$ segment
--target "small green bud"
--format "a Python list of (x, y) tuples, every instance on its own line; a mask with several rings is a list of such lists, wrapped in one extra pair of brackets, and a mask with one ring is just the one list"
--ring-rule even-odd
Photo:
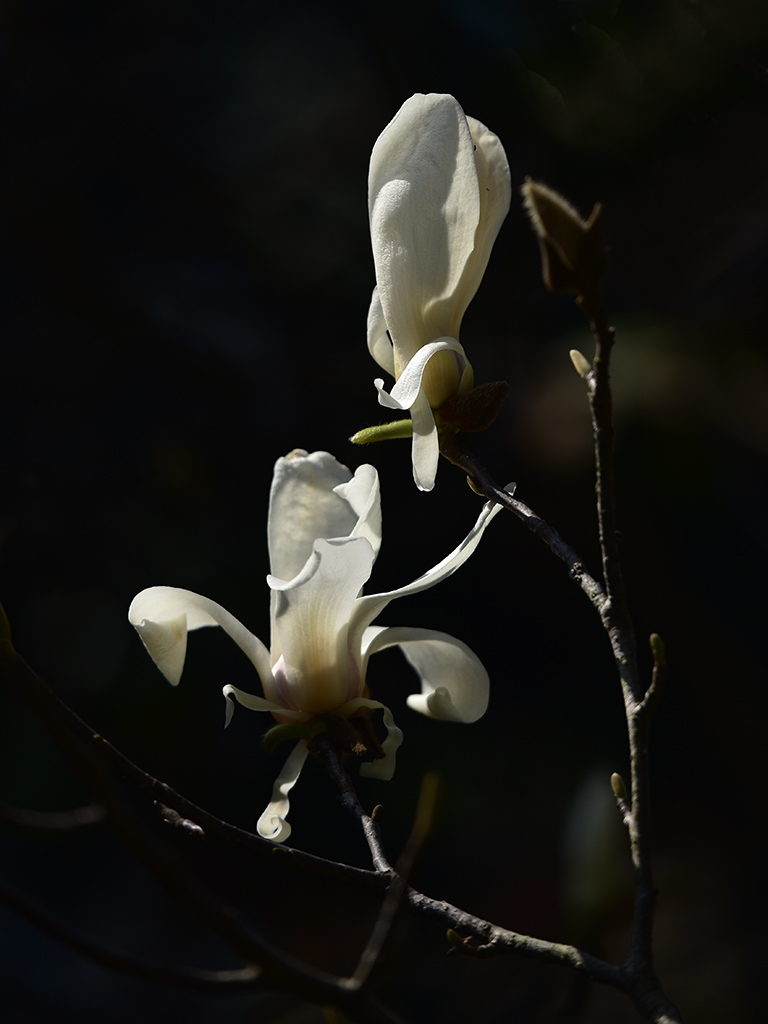
[(361, 445), (390, 439), (411, 437), (413, 433), (412, 420), (408, 418), (361, 429), (349, 438), (352, 443)]

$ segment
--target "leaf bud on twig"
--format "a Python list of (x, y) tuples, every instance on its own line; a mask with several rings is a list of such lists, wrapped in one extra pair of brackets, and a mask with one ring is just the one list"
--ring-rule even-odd
[(545, 285), (550, 291), (594, 295), (598, 292), (607, 266), (599, 229), (600, 203), (595, 204), (589, 218), (585, 221), (568, 201), (558, 193), (544, 185), (527, 178), (521, 189), (525, 207), (537, 237), (542, 261), (542, 274)]
[(666, 667), (666, 656), (664, 643), (658, 633), (652, 633), (649, 639), (654, 664), (658, 669), (662, 669)]
[(624, 781), (621, 775), (615, 772), (611, 776), (611, 787), (614, 795), (618, 800), (625, 801), (627, 800), (627, 793)]
[(579, 350), (571, 349), (569, 353), (572, 362), (575, 369), (583, 379), (586, 379), (591, 369), (591, 364), (583, 354)]

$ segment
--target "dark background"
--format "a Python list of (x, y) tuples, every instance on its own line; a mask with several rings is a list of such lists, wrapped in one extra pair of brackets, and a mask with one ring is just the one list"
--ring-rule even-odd
[[(656, 870), (660, 887), (655, 966), (688, 1021), (757, 1020), (758, 925), (762, 927), (764, 856), (754, 835), (763, 792), (768, 362), (766, 356), (768, 10), (762, 0), (647, 0), (391, 2), (385, 6), (241, 0), (139, 0), (93, 3), (5, 0), (2, 9), (2, 339), (0, 343), (0, 592), (18, 649), (82, 717), (143, 767), (224, 818), (253, 829), (286, 751), (266, 756), (258, 742), (267, 722), (239, 707), (225, 735), (221, 685), (258, 686), (246, 660), (219, 630), (193, 635), (181, 688), (166, 687), (125, 618), (133, 594), (154, 583), (181, 586), (216, 599), (267, 640), (266, 509), (272, 463), (292, 448), (326, 449), (351, 467), (372, 460), (383, 478), (384, 542), (372, 585), (381, 590), (408, 582), (442, 558), (468, 531), (479, 505), (457, 470), (442, 464), (434, 493), (415, 492), (406, 442), (356, 450), (347, 436), (380, 419), (364, 328), (373, 277), (367, 226), (366, 169), (374, 139), (413, 91), (448, 91), (503, 139), (516, 187), (529, 174), (564, 192), (585, 214), (600, 199), (611, 262), (604, 298), (618, 337), (614, 366), (620, 520), (626, 577), (641, 642), (655, 629), (666, 639), (671, 677), (653, 732)], [(382, 622), (439, 628), (463, 638), (481, 655), (493, 679), (490, 713), (466, 728), (427, 721), (404, 708), (410, 675), (396, 651), (373, 660), (369, 681), (406, 733), (393, 783), (360, 782), (362, 800), (385, 805), (385, 841), (395, 857), (411, 825), (421, 772), (432, 766), (444, 778), (442, 812), (414, 881), (424, 890), (502, 925), (623, 958), (629, 917), (623, 837), (610, 806), (608, 775), (627, 769), (620, 692), (599, 620), (559, 563), (512, 518), (500, 514), (473, 560), (442, 587), (389, 608)], [(584, 387), (567, 358), (572, 346), (591, 354), (589, 331), (572, 301), (543, 290), (535, 241), (515, 200), (461, 333), (478, 381), (508, 379), (512, 393), (494, 428), (472, 443), (483, 461), (597, 567), (591, 446)], [(7, 832), (0, 848), (3, 874), (86, 932), (122, 949), (198, 966), (238, 966), (232, 955), (186, 918), (113, 840), (103, 834), (34, 838)], [(0, 999), (7, 1021), (320, 1021), (320, 1012), (284, 996), (204, 997), (109, 974), (3, 909), (0, 913)], [(409, 1021), (637, 1021), (623, 996), (578, 985), (567, 971), (518, 960), (447, 959), (441, 929), (406, 919), (384, 967), (379, 988)], [(208, 844), (203, 854), (144, 812), (152, 827), (300, 957), (336, 970), (350, 970), (376, 909), (349, 895), (268, 873), (262, 864)], [(69, 766), (29, 714), (4, 692), (0, 697), (0, 797), (22, 807), (62, 811), (88, 799)], [(293, 845), (366, 867), (367, 851), (318, 766), (308, 764), (292, 799)], [(587, 886), (567, 824), (576, 813), (599, 877), (579, 903), (573, 878)]]

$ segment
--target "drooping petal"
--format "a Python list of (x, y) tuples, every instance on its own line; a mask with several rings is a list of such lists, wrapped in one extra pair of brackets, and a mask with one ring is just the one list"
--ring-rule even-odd
[(371, 303), (368, 314), (367, 329), (368, 348), (371, 354), (380, 367), (395, 377), (394, 357), (392, 344), (387, 334), (387, 328), (377, 287), (373, 291)]
[(301, 740), (293, 749), (274, 784), (271, 801), (257, 822), (257, 831), (259, 835), (276, 843), (284, 842), (291, 834), (291, 826), (286, 820), (290, 807), (288, 794), (295, 784), (299, 776), (308, 755), (308, 749), (305, 741)]
[(129, 609), (129, 620), (137, 630), (148, 652), (171, 685), (179, 684), (184, 664), (188, 631), (209, 626), (220, 625), (243, 651), (256, 668), (263, 686), (269, 685), (272, 677), (269, 653), (264, 644), (223, 607), (205, 597), (186, 590), (168, 587), (152, 587), (141, 592), (133, 600)]
[(233, 697), (243, 706), (252, 710), (269, 712), (275, 714), (279, 714), (281, 718), (297, 721), (306, 721), (310, 716), (305, 713), (286, 709), (272, 701), (248, 693), (228, 683), (222, 689), (226, 704), (225, 715), (225, 728), (229, 726), (234, 712), (234, 706)]
[(370, 627), (364, 635), (364, 652), (367, 657), (387, 647), (398, 645), (421, 679), (421, 693), (410, 695), (406, 701), (411, 708), (435, 719), (467, 723), (477, 721), (487, 710), (489, 695), (489, 677), (480, 660), (465, 643), (447, 634), (431, 630), (406, 627)]
[(373, 252), (382, 311), (394, 346), (396, 367), (402, 369), (422, 345), (436, 338), (458, 334), (452, 329), (453, 297), (459, 287), (475, 243), (475, 234), (480, 216), (480, 200), (474, 146), (465, 115), (453, 96), (416, 94), (406, 101), (374, 145), (369, 169), (369, 210)]
[(348, 628), (358, 594), (370, 576), (375, 556), (370, 543), (364, 536), (345, 539), (317, 540), (311, 557), (300, 574), (288, 582), (269, 576), (268, 582), (274, 594), (274, 618), (273, 653), (278, 639), (283, 659), (275, 665), (275, 686), (265, 690), (266, 696), (283, 706), (315, 714), (329, 713), (361, 692), (363, 681), (360, 668), (360, 647), (351, 647)]
[(421, 391), (410, 409), (413, 429), (412, 450), (412, 463), (414, 480), (418, 488), (423, 491), (430, 491), (434, 488), (439, 459), (439, 439), (433, 413), (426, 395)]
[(389, 781), (393, 776), (395, 769), (395, 756), (403, 738), (402, 732), (395, 723), (390, 709), (382, 703), (368, 698), (358, 697), (339, 708), (336, 713), (342, 717), (348, 717), (361, 707), (383, 711), (383, 721), (388, 734), (381, 744), (381, 749), (384, 756), (373, 761), (360, 764), (360, 774), (365, 777)]
[[(375, 594), (362, 597), (355, 603), (354, 615), (350, 625), (350, 636), (354, 638), (353, 642), (362, 644), (363, 632), (392, 600), (417, 593), (433, 586), (449, 576), (465, 562), (476, 549), (487, 526), (503, 507), (495, 502), (486, 502), (473, 528), (459, 546), (437, 565), (410, 584), (387, 593)], [(510, 494), (515, 485), (510, 485), (506, 489)]]
[[(463, 347), (455, 338), (445, 337), (434, 340), (423, 346), (412, 358), (401, 374), (391, 390), (388, 401), (383, 401), (381, 388), (379, 391), (379, 402), (388, 406), (404, 410), (410, 409), (421, 391), (422, 379), (429, 361), (439, 352), (450, 351), (457, 353), (459, 359), (456, 363), (456, 386), (458, 386), (463, 370), (458, 368), (460, 362), (466, 365), (466, 358)], [(449, 393), (456, 393), (455, 389)]]

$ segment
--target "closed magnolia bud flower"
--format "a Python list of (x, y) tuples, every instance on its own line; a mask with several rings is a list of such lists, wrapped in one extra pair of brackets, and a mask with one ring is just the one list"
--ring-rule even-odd
[(598, 291), (606, 268), (605, 252), (599, 235), (598, 223), (601, 205), (596, 203), (588, 220), (584, 221), (572, 205), (558, 193), (544, 185), (527, 178), (521, 189), (525, 207), (537, 236), (542, 260), (542, 277), (547, 288), (556, 292), (594, 293)]

